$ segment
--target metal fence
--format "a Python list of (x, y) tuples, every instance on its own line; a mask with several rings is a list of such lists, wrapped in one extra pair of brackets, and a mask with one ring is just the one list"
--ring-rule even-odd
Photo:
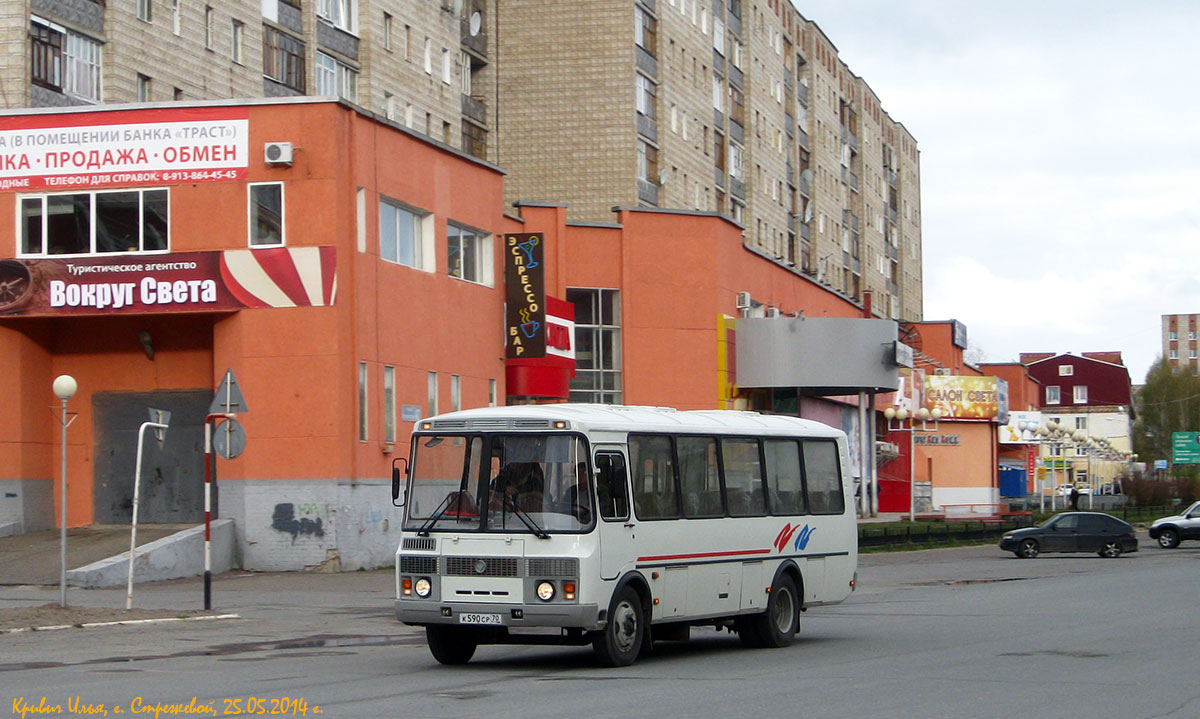
[(880, 525), (863, 525), (859, 527), (859, 547), (870, 547), (916, 545), (935, 546), (999, 539), (1005, 532), (1031, 525), (1028, 517), (1015, 520), (1000, 522), (958, 521), (941, 524), (922, 524), (898, 526)]

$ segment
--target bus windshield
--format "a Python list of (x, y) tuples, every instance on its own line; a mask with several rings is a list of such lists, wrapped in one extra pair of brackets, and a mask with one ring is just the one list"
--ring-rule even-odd
[(542, 534), (549, 532), (579, 532), (593, 525), (593, 503), (586, 444), (581, 437), (563, 434), (496, 434), (492, 435), (417, 435), (412, 459), (405, 529), (420, 531), (497, 531)]

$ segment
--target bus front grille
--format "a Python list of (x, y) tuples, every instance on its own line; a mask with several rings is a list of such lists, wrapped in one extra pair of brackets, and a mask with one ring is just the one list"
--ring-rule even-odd
[(529, 558), (527, 562), (527, 576), (539, 578), (578, 578), (578, 560), (574, 558)]
[(436, 540), (430, 537), (426, 538), (416, 537), (405, 537), (402, 543), (402, 549), (406, 550), (423, 551), (434, 551), (436, 548)]
[(401, 572), (405, 574), (438, 574), (438, 558), (435, 556), (419, 556), (401, 555), (400, 559), (401, 565)]
[(446, 575), (454, 576), (520, 577), (517, 558), (509, 557), (446, 557)]

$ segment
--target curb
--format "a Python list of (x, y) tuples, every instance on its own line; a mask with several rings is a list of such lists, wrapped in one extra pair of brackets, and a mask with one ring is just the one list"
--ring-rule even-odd
[(76, 628), (82, 628), (87, 629), (114, 626), (131, 626), (177, 622), (189, 622), (228, 619), (240, 619), (241, 615), (234, 613), (217, 615), (189, 617), (170, 617), (150, 619), (126, 620), (120, 620), (104, 622), (91, 622), (76, 624), (50, 625), (45, 626), (5, 629), (0, 629), (0, 635), (28, 632), (53, 631)]

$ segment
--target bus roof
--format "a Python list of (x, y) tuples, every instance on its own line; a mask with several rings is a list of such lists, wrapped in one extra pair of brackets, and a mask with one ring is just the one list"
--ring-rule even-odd
[(553, 428), (553, 422), (566, 421), (569, 429), (592, 431), (689, 432), (717, 434), (774, 434), (831, 437), (843, 435), (842, 431), (820, 422), (783, 415), (771, 415), (748, 411), (726, 410), (679, 410), (662, 407), (564, 403), (553, 404), (479, 408), (448, 413), (421, 420), (415, 427), (419, 431), (545, 430)]

